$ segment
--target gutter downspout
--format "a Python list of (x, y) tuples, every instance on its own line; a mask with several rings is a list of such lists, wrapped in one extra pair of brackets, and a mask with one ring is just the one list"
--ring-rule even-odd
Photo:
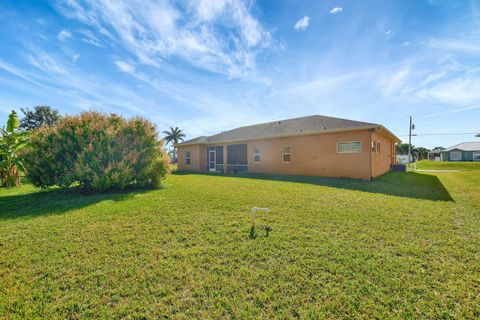
[(373, 164), (372, 149), (372, 144), (373, 138), (372, 138), (374, 130), (375, 129), (369, 129), (370, 135), (370, 142), (368, 147), (370, 160), (369, 173), (370, 171), (370, 180), (373, 180), (372, 171)]

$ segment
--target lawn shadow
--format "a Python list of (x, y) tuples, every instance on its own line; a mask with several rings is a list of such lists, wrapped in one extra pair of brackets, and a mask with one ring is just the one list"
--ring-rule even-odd
[(78, 188), (70, 188), (66, 190), (56, 189), (40, 190), (23, 194), (8, 195), (0, 197), (0, 221), (4, 220), (39, 216), (46, 215), (62, 214), (68, 211), (82, 208), (105, 200), (118, 201), (124, 201), (132, 197), (136, 194), (150, 191), (147, 189), (137, 189), (119, 192), (109, 192), (100, 194), (92, 193), (86, 193)]
[[(205, 173), (201, 173), (195, 172), (195, 174), (216, 175), (227, 177), (280, 181), (311, 184), (343, 189), (354, 190), (373, 193), (379, 193), (389, 195), (419, 199), (447, 201), (454, 201), (441, 181), (435, 175), (412, 172), (391, 172), (372, 180), (362, 180), (342, 178), (313, 177), (309, 176), (274, 175), (264, 174), (245, 173), (241, 174)], [(176, 172), (176, 175), (191, 174), (194, 172)]]

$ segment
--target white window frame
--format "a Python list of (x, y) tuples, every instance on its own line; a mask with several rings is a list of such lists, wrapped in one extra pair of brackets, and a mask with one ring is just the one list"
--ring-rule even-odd
[[(450, 151), (450, 161), (462, 161), (462, 152), (460, 151)], [(461, 159), (452, 159), (454, 158), (453, 156), (454, 154), (458, 154), (460, 155), (459, 158)]]
[[(256, 163), (260, 163), (261, 161), (261, 153), (259, 148), (255, 146), (253, 156), (255, 164)], [(258, 161), (256, 158), (258, 155)]]
[(186, 150), (185, 153), (185, 164), (186, 166), (190, 166), (191, 164), (191, 152), (190, 150)]
[[(283, 145), (282, 148), (282, 162), (285, 163), (290, 163), (291, 161), (291, 146), (289, 145)], [(288, 155), (289, 159), (288, 161), (285, 161), (285, 156)], [(288, 152), (285, 152), (285, 148), (288, 148)]]
[[(475, 161), (480, 161), (480, 151), (474, 151), (472, 155), (472, 160)], [(475, 159), (476, 156), (478, 156), (478, 159)]]
[[(337, 153), (362, 153), (363, 151), (363, 145), (361, 141), (340, 141), (338, 142), (337, 143)], [(351, 144), (353, 143), (358, 143), (360, 144), (360, 148), (359, 150), (351, 151), (339, 151), (339, 145), (342, 144)]]

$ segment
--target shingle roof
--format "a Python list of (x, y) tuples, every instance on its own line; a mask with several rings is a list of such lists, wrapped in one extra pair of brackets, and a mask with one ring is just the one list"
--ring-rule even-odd
[(206, 136), (201, 136), (188, 140), (184, 141), (181, 143), (179, 143), (179, 145), (183, 144), (187, 144), (202, 143), (206, 142), (206, 141), (208, 137)]
[(446, 149), (443, 151), (448, 151), (456, 149), (464, 151), (480, 151), (480, 142), (463, 142), (465, 143), (461, 143)]
[[(264, 138), (280, 137), (301, 134), (306, 134), (310, 132), (314, 133), (318, 133), (322, 131), (329, 131), (347, 129), (363, 128), (368, 127), (382, 127), (377, 124), (338, 118), (316, 115), (304, 117), (277, 121), (247, 126), (237, 128), (207, 137), (200, 137), (184, 142), (178, 145), (198, 143), (217, 143), (234, 141), (249, 140)], [(195, 141), (201, 138), (207, 138), (203, 141)]]

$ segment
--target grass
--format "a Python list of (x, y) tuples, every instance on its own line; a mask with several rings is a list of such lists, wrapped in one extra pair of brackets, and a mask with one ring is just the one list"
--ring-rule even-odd
[[(39, 191), (27, 184), (18, 189), (0, 189), (0, 319), (68, 319), (237, 318), (364, 318), (480, 318), (480, 171), (467, 172), (426, 174), (416, 173), (390, 173), (372, 182), (366, 181), (279, 176), (222, 176), (179, 173), (169, 176), (164, 189), (123, 194), (87, 195), (58, 191)], [(268, 237), (257, 227), (258, 238), (249, 240), (249, 211), (253, 206), (270, 207), (272, 212), (258, 215), (259, 227), (268, 225), (273, 228)]]
[(480, 170), (480, 162), (454, 162), (446, 161), (442, 162), (436, 161), (423, 160), (416, 163), (416, 168), (424, 170), (458, 170), (467, 171), (476, 170)]

